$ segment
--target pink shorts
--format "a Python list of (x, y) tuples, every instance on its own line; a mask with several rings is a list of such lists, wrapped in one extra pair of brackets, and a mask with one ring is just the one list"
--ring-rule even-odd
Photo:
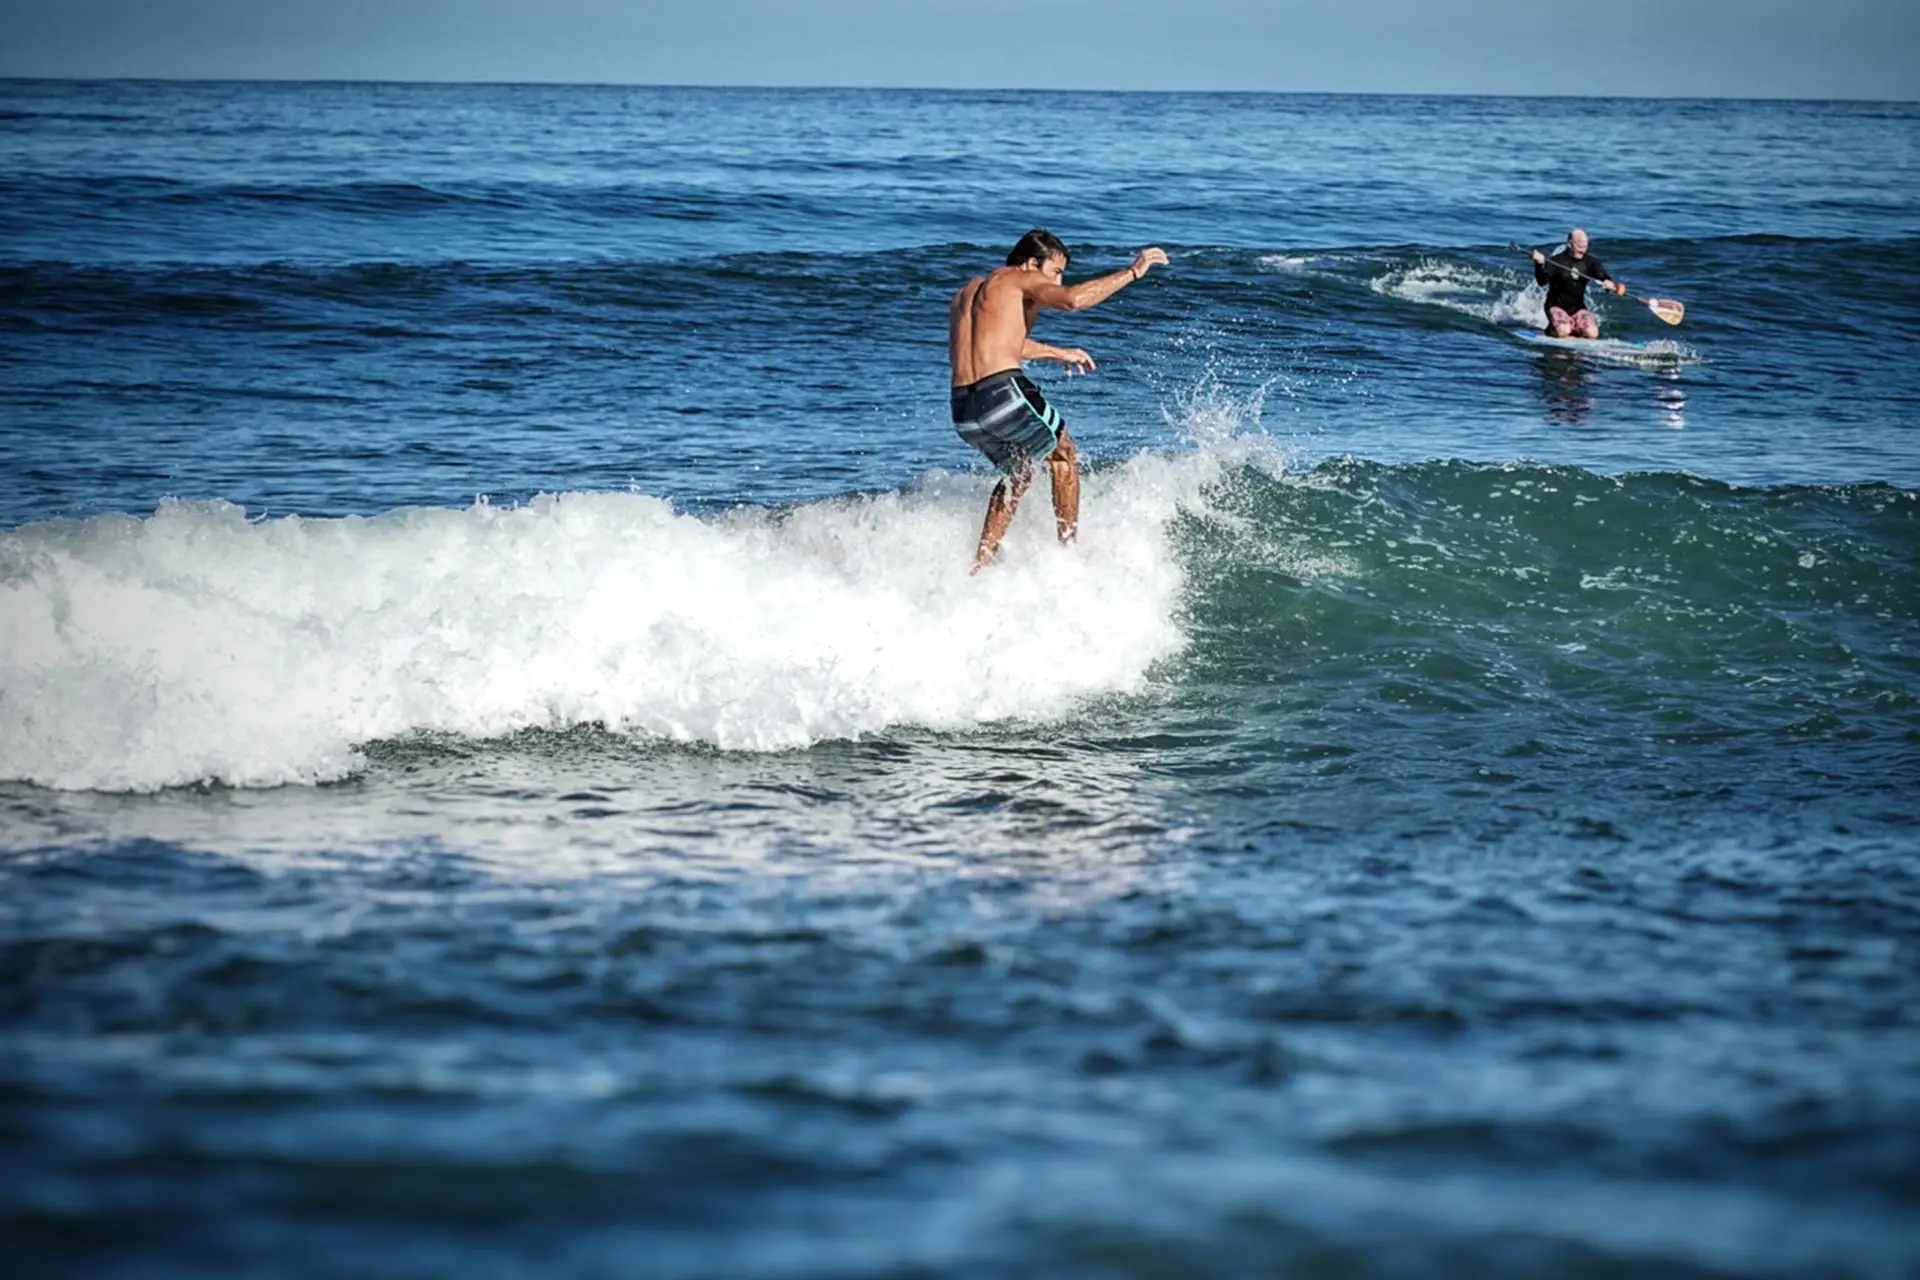
[(1582, 327), (1582, 322), (1594, 320), (1590, 311), (1584, 308), (1570, 315), (1559, 307), (1549, 307), (1547, 311), (1548, 317), (1548, 329), (1563, 325), (1576, 330)]

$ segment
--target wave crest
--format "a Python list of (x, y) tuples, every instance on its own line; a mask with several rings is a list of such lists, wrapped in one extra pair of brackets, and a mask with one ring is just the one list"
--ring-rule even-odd
[(781, 750), (908, 725), (957, 730), (999, 720), (1054, 718), (1086, 697), (1139, 689), (1152, 665), (1186, 644), (1175, 615), (1183, 584), (1168, 527), (1222, 465), (1207, 453), (1140, 458), (1088, 477), (1080, 547), (1054, 546), (1044, 487), (1032, 492), (994, 570), (972, 579), (965, 573), (987, 486), (979, 479), (935, 475), (911, 491), (768, 510), (747, 507), (700, 519), (644, 494), (574, 493), (541, 498), (521, 508), (405, 509), (370, 518), (252, 520), (226, 502), (168, 502), (147, 519), (119, 516), (34, 524), (0, 538), (0, 777), (67, 789), (146, 790), (205, 781), (254, 786), (339, 779), (360, 767), (359, 745), (420, 731), (484, 737), (586, 723), (724, 749)]

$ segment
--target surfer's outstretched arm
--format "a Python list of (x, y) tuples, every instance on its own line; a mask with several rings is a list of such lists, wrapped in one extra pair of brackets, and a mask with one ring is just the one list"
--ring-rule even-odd
[(1044, 309), (1074, 311), (1097, 305), (1128, 285), (1143, 277), (1152, 266), (1166, 264), (1168, 260), (1164, 251), (1156, 246), (1141, 250), (1128, 268), (1070, 286), (1058, 283), (1041, 276), (1020, 280), (1022, 290), (1035, 305)]

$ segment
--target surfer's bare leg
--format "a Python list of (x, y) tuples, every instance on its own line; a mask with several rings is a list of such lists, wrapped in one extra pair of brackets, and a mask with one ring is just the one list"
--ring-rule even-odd
[(1597, 339), (1599, 335), (1597, 318), (1591, 311), (1584, 308), (1570, 315), (1561, 308), (1551, 306), (1548, 310), (1549, 331), (1553, 337), (1560, 338), (1576, 337), (1588, 339)]
[(972, 570), (975, 574), (992, 561), (1017, 509), (1019, 502), (1033, 479), (1033, 467), (1030, 460), (1022, 457), (1011, 474), (997, 483), (990, 499)]
[(1062, 545), (1074, 542), (1077, 535), (1080, 487), (1077, 470), (1077, 451), (1063, 425), (1057, 446), (1047, 459), (1051, 477), (1052, 498), (1058, 536)]

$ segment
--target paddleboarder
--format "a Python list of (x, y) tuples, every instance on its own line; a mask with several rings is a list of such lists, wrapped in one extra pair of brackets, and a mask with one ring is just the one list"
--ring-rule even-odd
[(1127, 268), (1068, 287), (1062, 281), (1070, 256), (1061, 240), (1038, 227), (1023, 235), (1006, 257), (1006, 265), (970, 280), (955, 294), (950, 305), (951, 418), (962, 439), (982, 452), (1005, 474), (993, 489), (974, 561), (974, 573), (991, 561), (1034, 474), (1033, 462), (1043, 459), (1050, 468), (1057, 533), (1062, 544), (1075, 540), (1079, 503), (1076, 450), (1061, 418), (1021, 370), (1023, 360), (1052, 360), (1084, 373), (1095, 365), (1085, 350), (1040, 344), (1029, 337), (1038, 309), (1077, 310), (1100, 303), (1169, 259), (1160, 247), (1142, 249)]
[(1599, 333), (1598, 320), (1585, 306), (1585, 293), (1588, 282), (1619, 295), (1627, 293), (1624, 285), (1614, 282), (1598, 259), (1588, 254), (1589, 238), (1583, 229), (1575, 228), (1569, 231), (1564, 249), (1550, 258), (1537, 249), (1531, 252), (1536, 283), (1547, 287), (1545, 331), (1556, 338), (1579, 337), (1597, 340)]

